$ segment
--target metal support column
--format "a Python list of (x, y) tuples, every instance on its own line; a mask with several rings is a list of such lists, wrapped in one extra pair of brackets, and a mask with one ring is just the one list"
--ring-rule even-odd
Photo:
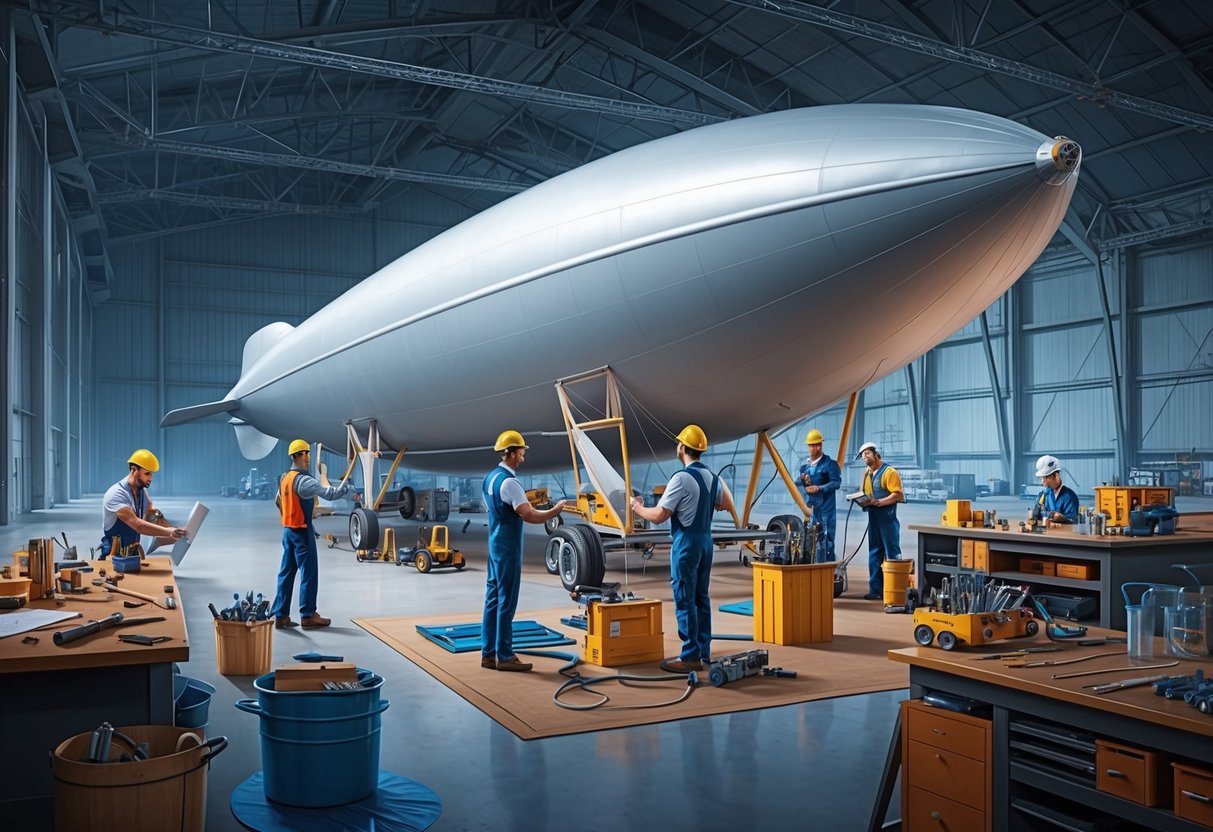
[[(1114, 471), (1121, 477), (1127, 476), (1127, 457), (1123, 390), (1124, 386), (1124, 377), (1120, 369), (1122, 364), (1118, 357), (1111, 310), (1108, 295), (1102, 256), (1095, 259), (1096, 273), (1108, 355), (1111, 388), (1116, 430), (1115, 467)], [(1121, 311), (1122, 329), (1124, 326), (1123, 307)]]
[(992, 400), (999, 437), (1000, 453), (1005, 477), (1010, 481), (1012, 467), (1010, 453), (1010, 435), (1001, 386), (998, 379), (997, 368), (990, 336), (987, 314), (984, 309), (980, 316), (981, 334), (990, 382)]
[(39, 371), (36, 377), (32, 403), (36, 412), (33, 422), (32, 450), (30, 456), (33, 461), (34, 497), (33, 508), (47, 509), (52, 507), (54, 498), (54, 462), (52, 452), (52, 391), (53, 361), (52, 346), (53, 220), (51, 210), (52, 201), (51, 197), (52, 181), (49, 156), (49, 137), (47, 120), (43, 112), (40, 122), (42, 181), (41, 220), (41, 267), (31, 294), (35, 300), (37, 316), (33, 321), (32, 345)]
[[(13, 319), (15, 300), (15, 286), (16, 146), (16, 90), (15, 34), (9, 9), (0, 9), (0, 33), (2, 37), (5, 78), (2, 88), (4, 185), (3, 200), (3, 281), (0, 291), (0, 343), (9, 357), (15, 354), (15, 328)], [(12, 467), (12, 392), (15, 373), (20, 372), (11, 361), (0, 362), (0, 526), (10, 521), (15, 471)]]

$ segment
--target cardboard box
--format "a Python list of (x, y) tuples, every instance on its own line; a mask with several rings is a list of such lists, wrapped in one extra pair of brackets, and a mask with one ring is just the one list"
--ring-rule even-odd
[(968, 569), (972, 569), (974, 564), (974, 541), (970, 539), (962, 539), (960, 542), (961, 546), (960, 561), (960, 567)]
[(357, 674), (355, 664), (347, 662), (332, 662), (328, 663), (304, 663), (277, 667), (274, 671), (274, 691), (315, 691), (324, 690), (324, 683), (330, 681), (357, 682)]
[(1045, 576), (1056, 576), (1056, 562), (1051, 560), (1024, 557), (1019, 559), (1019, 571), (1031, 574)]
[(989, 545), (989, 541), (979, 540), (974, 542), (973, 567), (977, 571), (989, 572), (990, 568)]
[(1093, 563), (1076, 563), (1058, 562), (1055, 566), (1055, 573), (1057, 577), (1067, 578), (1081, 580), (1094, 580), (1097, 576), (1096, 574), (1097, 564)]

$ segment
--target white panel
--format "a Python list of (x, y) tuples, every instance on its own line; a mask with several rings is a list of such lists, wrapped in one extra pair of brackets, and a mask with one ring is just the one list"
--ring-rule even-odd
[(1206, 452), (1213, 447), (1213, 419), (1209, 418), (1213, 410), (1213, 382), (1204, 381), (1145, 388), (1140, 391), (1142, 435), (1139, 445), (1143, 451)]

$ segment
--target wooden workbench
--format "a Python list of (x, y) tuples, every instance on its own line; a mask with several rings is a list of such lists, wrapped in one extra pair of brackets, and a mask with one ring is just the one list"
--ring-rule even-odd
[[(1072, 526), (1056, 526), (1043, 533), (1020, 533), (1014, 520), (1011, 531), (931, 525), (912, 525), (908, 528), (918, 533), (916, 572), (919, 586), (938, 585), (941, 578), (958, 571), (961, 540), (986, 541), (990, 552), (989, 576), (1012, 583), (1031, 585), (1036, 592), (1091, 596), (1097, 600), (1096, 614), (1084, 623), (1120, 629), (1125, 627), (1124, 604), (1120, 589), (1123, 582), (1138, 581), (1178, 585), (1191, 584), (1188, 575), (1171, 567), (1174, 563), (1213, 564), (1213, 514), (1181, 514), (1179, 531), (1174, 534), (1144, 537), (1078, 535)], [(1035, 558), (1094, 566), (1094, 574), (1088, 580), (1026, 573), (1019, 568), (1019, 558)], [(954, 558), (956, 565), (928, 562), (933, 559)], [(1207, 583), (1213, 583), (1213, 569), (1209, 569)]]
[[(104, 602), (82, 600), (105, 597), (104, 591), (94, 586), (82, 596), (69, 596), (62, 606), (51, 600), (32, 601), (26, 608), (79, 612), (82, 616), (45, 629), (0, 639), (0, 712), (4, 725), (0, 773), (0, 814), (7, 828), (29, 830), (52, 828), (53, 781), (48, 756), (61, 741), (107, 721), (115, 726), (174, 723), (173, 663), (189, 659), (189, 644), (182, 604), (168, 557), (150, 557), (140, 574), (127, 574), (119, 585), (163, 601), (170, 586), (178, 608), (170, 610), (148, 603), (133, 609), (124, 607), (123, 600), (140, 600), (117, 593)], [(167, 620), (134, 627), (110, 629), (61, 647), (53, 644), (53, 632), (107, 617), (117, 611), (127, 618), (161, 616)], [(147, 647), (118, 641), (119, 632), (169, 636), (171, 640)], [(86, 586), (102, 566), (112, 573), (111, 561), (87, 562), (95, 569), (86, 575)], [(25, 642), (27, 635), (38, 639), (36, 644)]]

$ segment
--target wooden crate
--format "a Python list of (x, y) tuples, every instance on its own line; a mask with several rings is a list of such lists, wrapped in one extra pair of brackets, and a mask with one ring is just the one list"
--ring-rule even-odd
[(615, 603), (592, 602), (587, 611), (587, 634), (585, 638), (583, 657), (587, 663), (609, 667), (613, 667), (659, 661), (664, 657), (663, 632), (661, 617), (661, 602), (657, 600), (635, 600)]
[(272, 638), (274, 623), (273, 619), (255, 622), (226, 621), (215, 618), (216, 658), (218, 673), (222, 675), (262, 675), (269, 672), (272, 656)]
[(754, 641), (782, 645), (828, 642), (833, 640), (833, 581), (835, 562), (813, 564), (783, 565), (754, 562), (753, 567), (753, 593)]

